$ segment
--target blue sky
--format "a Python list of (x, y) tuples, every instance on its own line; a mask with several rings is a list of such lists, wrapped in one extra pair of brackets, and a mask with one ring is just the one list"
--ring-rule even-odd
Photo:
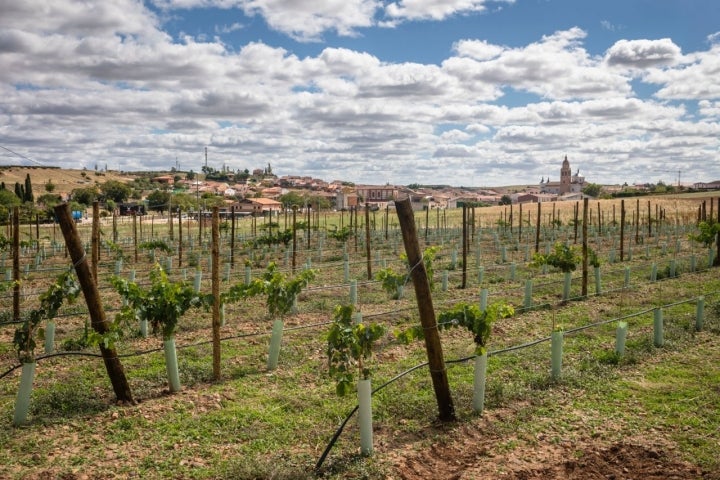
[[(74, 0), (0, 2), (0, 145), (45, 165), (133, 170), (181, 168), (200, 170), (207, 146), (209, 166), (251, 170), (271, 164), (275, 173), (383, 184), (436, 183), (469, 186), (489, 186), (538, 182), (541, 177), (557, 177), (563, 156), (590, 181), (600, 183), (675, 182), (680, 170), (684, 182), (720, 180), (720, 3), (715, 0), (513, 0), (499, 1), (473, 0), (175, 0), (82, 2)], [(3, 149), (0, 164), (28, 163)]]

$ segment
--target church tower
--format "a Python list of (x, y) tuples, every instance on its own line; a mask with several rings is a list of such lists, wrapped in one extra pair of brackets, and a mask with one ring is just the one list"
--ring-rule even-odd
[(570, 193), (571, 189), (571, 170), (569, 162), (566, 155), (561, 168), (560, 183), (560, 187), (559, 191), (560, 195)]

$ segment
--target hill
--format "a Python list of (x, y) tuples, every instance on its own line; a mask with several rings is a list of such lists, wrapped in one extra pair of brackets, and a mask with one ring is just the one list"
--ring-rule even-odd
[(133, 175), (114, 171), (99, 171), (38, 167), (13, 167), (0, 167), (0, 181), (4, 182), (7, 188), (12, 190), (16, 182), (23, 184), (28, 173), (33, 187), (33, 191), (36, 196), (45, 193), (45, 185), (51, 182), (55, 187), (52, 193), (66, 194), (77, 188), (87, 187), (96, 184), (102, 184), (109, 180), (116, 180), (126, 182), (133, 180)]

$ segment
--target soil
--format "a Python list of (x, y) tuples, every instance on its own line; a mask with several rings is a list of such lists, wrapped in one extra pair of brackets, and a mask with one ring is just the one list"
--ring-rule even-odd
[[(427, 445), (416, 450), (402, 449), (392, 454), (395, 474), (392, 478), (399, 480), (416, 480), (432, 478), (438, 480), (503, 479), (522, 480), (557, 479), (650, 480), (720, 479), (720, 472), (708, 472), (680, 458), (675, 447), (660, 436), (656, 438), (648, 437), (628, 438), (622, 441), (606, 442), (599, 438), (581, 438), (553, 443), (544, 435), (539, 435), (535, 442), (528, 442), (520, 438), (510, 440), (482, 431), (483, 420), (469, 424), (458, 425), (450, 435), (448, 440), (441, 443)], [(503, 444), (513, 446), (508, 448), (502, 448)]]

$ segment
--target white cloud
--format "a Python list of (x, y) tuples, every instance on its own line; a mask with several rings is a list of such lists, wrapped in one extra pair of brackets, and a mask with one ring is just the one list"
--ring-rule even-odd
[(650, 70), (643, 78), (645, 82), (663, 85), (656, 94), (657, 98), (670, 99), (715, 99), (720, 98), (720, 83), (716, 82), (720, 72), (720, 44), (714, 44), (708, 52), (697, 52), (684, 57), (683, 62), (672, 68)]
[(630, 91), (627, 77), (611, 71), (604, 67), (601, 61), (590, 56), (580, 43), (586, 34), (579, 27), (545, 36), (540, 41), (521, 48), (505, 48), (481, 42), (462, 42), (456, 45), (456, 50), (463, 56), (450, 58), (443, 63), (443, 68), (450, 74), (455, 76), (463, 83), (473, 85), (476, 90), (482, 86), (487, 93), (486, 100), (498, 95), (498, 87), (508, 86), (518, 90), (524, 90), (550, 99), (592, 98), (627, 95)]
[(681, 56), (681, 49), (668, 38), (657, 40), (621, 40), (615, 43), (606, 53), (606, 60), (609, 65), (641, 69), (651, 67), (670, 65), (677, 63)]
[(220, 34), (226, 34), (234, 32), (242, 29), (245, 27), (240, 23), (236, 22), (230, 25), (215, 25), (215, 33)]
[(393, 19), (410, 20), (442, 20), (453, 15), (485, 11), (487, 0), (399, 0), (401, 1), (389, 3), (385, 8), (385, 12), (388, 17)]

